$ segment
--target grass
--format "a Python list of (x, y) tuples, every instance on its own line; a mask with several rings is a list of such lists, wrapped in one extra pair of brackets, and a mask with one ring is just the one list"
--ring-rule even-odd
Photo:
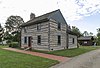
[(96, 47), (92, 46), (80, 46), (80, 48), (68, 49), (64, 50), (52, 51), (48, 52), (44, 51), (32, 50), (35, 51), (44, 53), (51, 54), (61, 56), (70, 57), (74, 57), (82, 54), (90, 51), (95, 50), (100, 48), (100, 46), (94, 46)]
[(7, 45), (0, 45), (0, 48), (6, 48), (10, 46)]
[[(1, 48), (8, 47), (6, 46), (0, 46), (0, 68), (49, 68), (49, 67), (58, 63), (60, 62), (57, 61), (48, 59), (39, 57), (26, 54), (14, 52), (13, 51), (9, 51), (1, 49)], [(34, 51), (45, 53), (50, 54), (56, 55), (60, 56), (71, 57), (77, 56), (90, 51), (95, 50), (100, 48), (100, 46), (94, 46), (96, 47), (92, 46), (82, 46), (79, 48), (69, 49), (63, 50), (53, 51), (47, 52), (45, 51), (33, 50)]]
[(49, 67), (58, 63), (60, 63), (58, 61), (45, 58), (34, 56), (26, 54), (16, 52), (4, 50), (2, 49), (1, 48), (5, 47), (3, 46), (4, 47), (0, 46), (0, 68), (49, 68)]

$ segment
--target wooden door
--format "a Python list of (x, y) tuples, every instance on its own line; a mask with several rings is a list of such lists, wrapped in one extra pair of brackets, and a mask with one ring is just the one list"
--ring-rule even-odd
[(28, 47), (31, 47), (31, 40), (32, 40), (31, 36), (29, 37), (28, 38)]

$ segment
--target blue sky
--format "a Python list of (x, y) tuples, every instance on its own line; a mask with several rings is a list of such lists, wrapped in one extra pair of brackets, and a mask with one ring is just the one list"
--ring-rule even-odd
[(69, 21), (68, 24), (75, 26), (77, 26), (83, 34), (84, 31), (92, 32), (95, 36), (97, 34), (97, 30), (96, 29), (100, 28), (100, 13), (94, 13), (96, 14), (89, 16), (81, 18), (83, 19), (73, 21)]
[(100, 27), (100, 23), (99, 25), (100, 19), (99, 20), (100, 16), (100, 0), (0, 0), (0, 22), (4, 27), (4, 24), (9, 16), (13, 15), (17, 15), (21, 16), (24, 20), (25, 22), (29, 20), (30, 19), (29, 16), (31, 12), (35, 13), (36, 17), (37, 16), (50, 12), (55, 10), (60, 9), (62, 13), (68, 24), (72, 25), (70, 26), (75, 26), (79, 28), (81, 32), (87, 31), (90, 32), (94, 33), (95, 36), (97, 32), (96, 29)]

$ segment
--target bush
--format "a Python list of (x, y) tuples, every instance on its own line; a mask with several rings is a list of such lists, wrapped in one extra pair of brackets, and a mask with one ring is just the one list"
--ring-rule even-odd
[(9, 43), (9, 47), (15, 48), (19, 47), (18, 44), (18, 42), (11, 42), (13, 43)]
[(11, 43), (11, 40), (7, 40), (6, 44), (7, 42), (7, 44)]

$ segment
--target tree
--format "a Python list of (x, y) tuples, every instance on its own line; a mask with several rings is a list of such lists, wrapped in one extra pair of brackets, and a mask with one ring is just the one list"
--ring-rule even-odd
[(71, 28), (72, 32), (74, 32), (78, 37), (82, 36), (82, 34), (79, 29), (75, 26), (72, 26), (72, 30)]
[(83, 34), (85, 36), (89, 36), (89, 33), (86, 31), (84, 31)]
[[(20, 26), (23, 22), (24, 24), (23, 18), (22, 18), (19, 16), (9, 16), (11, 17), (7, 17), (9, 18), (7, 19), (5, 24), (6, 32), (5, 32), (7, 36), (6, 35), (6, 39), (10, 40), (11, 41), (17, 42), (21, 39), (19, 38), (20, 36)], [(17, 35), (17, 40), (16, 38)], [(10, 37), (10, 38), (9, 39), (9, 37)]]
[(89, 36), (93, 36), (93, 33), (91, 32), (90, 31)]
[(97, 30), (98, 34), (97, 32), (97, 37), (99, 37), (100, 35), (100, 28), (98, 28)]
[(18, 27), (23, 23), (24, 23), (23, 19), (19, 16), (12, 16), (8, 17), (8, 18), (5, 24), (7, 25), (5, 25), (6, 31), (12, 32), (11, 33), (15, 31), (17, 31), (21, 28)]
[(4, 30), (1, 25), (0, 23), (0, 43), (1, 41), (3, 45), (3, 38)]
[(12, 39), (11, 33), (10, 35), (8, 31), (7, 31), (5, 32), (4, 33), (4, 40), (7, 40), (7, 43), (9, 43), (13, 40)]
[(97, 31), (98, 32), (97, 35), (97, 39), (96, 42), (97, 40), (97, 45), (100, 45), (100, 28), (98, 28)]

